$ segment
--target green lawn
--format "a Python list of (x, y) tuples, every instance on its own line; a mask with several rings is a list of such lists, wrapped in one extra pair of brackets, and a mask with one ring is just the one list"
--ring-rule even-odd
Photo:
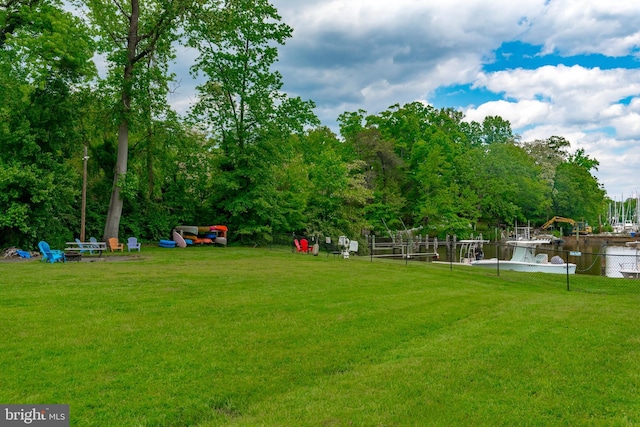
[(207, 426), (230, 425), (300, 426), (549, 425), (640, 425), (640, 295), (601, 295), (566, 291), (565, 278), (553, 275), (491, 274), (427, 263), (399, 263), (295, 254), (283, 249), (211, 248), (164, 249), (143, 246), (143, 259), (133, 261), (53, 264), (34, 262), (0, 263), (0, 403), (69, 403), (72, 426)]

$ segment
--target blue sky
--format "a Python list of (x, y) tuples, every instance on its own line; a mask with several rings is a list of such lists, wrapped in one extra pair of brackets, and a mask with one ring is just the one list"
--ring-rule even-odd
[[(640, 58), (630, 55), (619, 57), (609, 57), (601, 54), (577, 55), (563, 57), (556, 53), (540, 54), (545, 49), (543, 45), (532, 45), (518, 41), (505, 42), (496, 50), (493, 58), (482, 65), (482, 72), (491, 73), (511, 69), (519, 69), (534, 70), (546, 66), (556, 67), (561, 65), (568, 66), (579, 66), (587, 68), (598, 68), (602, 70), (611, 70), (619, 68), (631, 69), (640, 67)], [(470, 105), (478, 105), (488, 102), (504, 99), (503, 93), (492, 92), (483, 87), (473, 87), (473, 83), (466, 83), (440, 87), (435, 90), (430, 98), (431, 103), (436, 107), (455, 107), (464, 108)], [(635, 96), (629, 95), (618, 101), (622, 104), (629, 105)]]
[(383, 111), (393, 104), (420, 101), (439, 107), (451, 107), (463, 111), (468, 120), (482, 121), (486, 115), (499, 115), (508, 120), (524, 142), (561, 135), (571, 142), (571, 152), (581, 148), (600, 162), (599, 170), (594, 173), (612, 198), (630, 197), (640, 190), (640, 8), (635, 1), (551, 0), (482, 0), (450, 0), (443, 2), (414, 0), (272, 0), (284, 21), (294, 29), (293, 36), (280, 51), (279, 71), (283, 74), (285, 92), (316, 102), (316, 112), (324, 124), (334, 127), (339, 113), (361, 109), (373, 114)]
[[(635, 0), (481, 0), (450, 0), (438, 2), (422, 0), (271, 0), (285, 22), (294, 29), (293, 36), (281, 49), (277, 69), (283, 74), (284, 90), (290, 95), (312, 100), (317, 104), (316, 112), (322, 123), (336, 130), (336, 119), (343, 112), (362, 109), (374, 115), (393, 105), (418, 101), (438, 107), (451, 107), (463, 112), (467, 120), (481, 121), (488, 115), (499, 115), (510, 122), (523, 141), (562, 136), (571, 142), (571, 152), (581, 148), (600, 163), (599, 170), (594, 173), (612, 199), (635, 196), (640, 189), (640, 27), (640, 8)], [(178, 109), (185, 108), (194, 95), (184, 81), (174, 100)]]

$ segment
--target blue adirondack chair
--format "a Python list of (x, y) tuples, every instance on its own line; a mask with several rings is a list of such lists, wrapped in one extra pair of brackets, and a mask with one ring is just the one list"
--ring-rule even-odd
[(98, 242), (96, 238), (94, 237), (90, 237), (89, 242), (91, 243), (91, 247), (96, 248), (98, 248)]
[(76, 238), (75, 240), (78, 245), (78, 246), (80, 249), (80, 253), (84, 253), (88, 252), (93, 255), (93, 251), (91, 249), (91, 244), (84, 244), (79, 240), (81, 239)]
[(40, 251), (42, 255), (42, 261), (51, 262), (49, 263), (60, 262), (66, 262), (66, 258), (63, 251), (57, 250), (52, 250), (47, 242), (41, 240), (38, 245)]
[(29, 252), (18, 249), (17, 248), (16, 252), (21, 258), (25, 258), (26, 259), (31, 258), (31, 256)]
[(82, 254), (86, 252), (89, 252), (91, 255), (94, 252), (88, 249), (89, 245), (83, 245), (80, 239), (74, 239), (78, 245), (79, 250), (80, 248), (80, 253)]

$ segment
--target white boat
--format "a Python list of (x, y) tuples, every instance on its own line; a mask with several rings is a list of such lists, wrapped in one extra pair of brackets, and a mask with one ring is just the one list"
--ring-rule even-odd
[(621, 266), (620, 272), (624, 278), (627, 278), (640, 279), (640, 266), (636, 264), (637, 265), (631, 265), (627, 266), (623, 264)]
[(538, 245), (545, 244), (550, 244), (551, 240), (537, 239), (532, 240), (515, 240), (507, 241), (507, 244), (513, 246), (513, 254), (511, 260), (499, 260), (496, 258), (471, 261), (471, 266), (476, 267), (518, 271), (523, 272), (539, 272), (561, 274), (575, 274), (576, 264), (570, 263), (566, 263), (560, 256), (554, 256), (549, 262), (547, 254), (541, 253), (536, 255), (535, 249)]
[(640, 279), (640, 241), (636, 241), (634, 242), (627, 242), (626, 246), (632, 247), (635, 246), (636, 250), (636, 261), (631, 263), (621, 263), (619, 272), (621, 273), (624, 278), (629, 278)]
[(551, 234), (539, 234), (535, 236), (535, 239), (540, 240), (548, 240), (553, 244), (557, 245), (561, 245), (564, 243), (564, 239), (558, 237)]
[(619, 223), (613, 225), (614, 233), (619, 234), (623, 234), (634, 233), (638, 232), (638, 224), (637, 224), (632, 221), (627, 221)]
[(460, 256), (459, 254), (460, 263), (469, 265), (473, 261), (483, 259), (484, 255), (483, 248), (483, 243), (489, 243), (489, 240), (483, 240), (481, 235), (477, 239), (459, 240), (460, 246)]

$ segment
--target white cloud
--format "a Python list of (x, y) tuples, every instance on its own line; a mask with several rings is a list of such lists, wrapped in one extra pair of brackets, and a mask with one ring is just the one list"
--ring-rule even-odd
[(482, 87), (496, 93), (503, 93), (506, 98), (529, 103), (537, 100), (548, 104), (551, 114), (545, 117), (533, 115), (530, 121), (518, 127), (536, 124), (542, 122), (573, 124), (580, 124), (587, 127), (602, 127), (604, 121), (606, 125), (614, 125), (628, 114), (628, 109), (618, 102), (622, 99), (640, 96), (640, 70), (631, 70), (617, 69), (611, 70), (589, 69), (579, 66), (568, 67), (561, 65), (556, 67), (547, 66), (532, 70), (508, 70), (487, 74), (481, 74), (474, 83), (474, 87)]
[[(466, 111), (467, 118), (481, 122), (486, 115), (498, 115), (510, 121), (515, 129), (527, 129), (521, 133), (523, 141), (547, 138), (554, 135), (565, 137), (571, 143), (572, 151), (582, 147), (587, 154), (600, 162), (599, 170), (594, 173), (612, 194), (637, 192), (640, 182), (636, 179), (640, 164), (640, 70), (615, 69), (611, 70), (589, 69), (582, 67), (548, 66), (533, 70), (506, 70), (488, 74), (480, 74), (474, 85), (502, 94), (511, 101), (496, 101), (486, 103)], [(619, 100), (632, 98), (628, 105), (622, 104)]]
[(522, 36), (521, 40), (535, 44), (545, 44), (545, 54), (557, 51), (564, 55), (599, 53), (609, 56), (625, 56), (640, 46), (640, 30), (637, 24), (640, 20), (640, 10), (636, 1), (632, 0), (616, 0), (605, 2), (598, 0), (554, 0), (545, 3), (545, 7), (539, 8), (531, 14), (531, 29)]
[(615, 138), (593, 135), (585, 141), (581, 143), (586, 146), (585, 151), (592, 157), (597, 159), (600, 163), (598, 171), (593, 173), (601, 183), (605, 184), (609, 197), (620, 200), (622, 196), (628, 197), (640, 191), (640, 182), (638, 179), (638, 171), (640, 168), (640, 139), (621, 141)]
[(621, 115), (611, 121), (612, 125), (616, 128), (618, 137), (626, 139), (640, 139), (640, 114), (634, 113), (630, 113), (625, 115)]
[[(291, 95), (313, 100), (318, 105), (316, 112), (324, 124), (333, 127), (339, 114), (360, 109), (376, 114), (394, 104), (430, 99), (438, 89), (453, 85), (471, 85), (475, 88), (482, 88), (502, 99), (468, 107), (465, 111), (468, 119), (481, 122), (486, 115), (499, 115), (511, 122), (514, 129), (522, 131), (523, 140), (544, 139), (554, 135), (563, 136), (571, 142), (574, 149), (583, 148), (600, 162), (598, 177), (612, 195), (637, 191), (640, 185), (635, 177), (640, 163), (640, 67), (603, 69), (588, 64), (544, 66), (534, 70), (510, 69), (493, 72), (482, 71), (503, 43), (517, 41), (543, 47), (541, 56), (552, 53), (562, 56), (597, 54), (607, 56), (640, 55), (640, 9), (635, 0), (580, 0), (500, 0), (489, 2), (482, 0), (453, 0), (445, 2), (427, 2), (420, 0), (272, 0), (284, 21), (294, 28), (293, 38), (280, 51), (280, 61), (277, 66), (284, 76), (284, 90)], [(185, 108), (190, 99), (185, 75), (179, 95), (180, 108)]]
[(502, 100), (485, 103), (476, 108), (471, 108), (464, 111), (467, 120), (481, 123), (486, 116), (499, 116), (509, 121), (514, 129), (523, 128), (533, 123), (540, 123), (553, 114), (553, 107), (551, 104), (535, 100), (525, 100), (517, 102), (512, 102)]
[[(472, 80), (480, 71), (484, 57), (496, 47), (496, 41), (488, 36), (487, 28), (500, 28), (515, 35), (519, 32), (518, 18), (521, 14), (517, 7), (462, 1), (444, 4), (402, 0), (392, 2), (384, 1), (332, 1), (291, 3), (285, 0), (275, 1), (285, 21), (294, 28), (294, 36), (282, 51), (281, 70), (284, 76), (285, 90), (292, 94), (311, 98), (319, 105), (318, 113), (323, 122), (331, 125), (342, 112), (363, 109), (371, 113), (377, 113), (393, 104), (425, 99), (438, 87), (465, 83)], [(510, 30), (505, 30), (505, 25), (489, 22), (506, 12), (514, 16)], [(493, 19), (478, 20), (477, 16), (482, 12)], [(465, 22), (471, 29), (467, 30), (460, 22)]]

